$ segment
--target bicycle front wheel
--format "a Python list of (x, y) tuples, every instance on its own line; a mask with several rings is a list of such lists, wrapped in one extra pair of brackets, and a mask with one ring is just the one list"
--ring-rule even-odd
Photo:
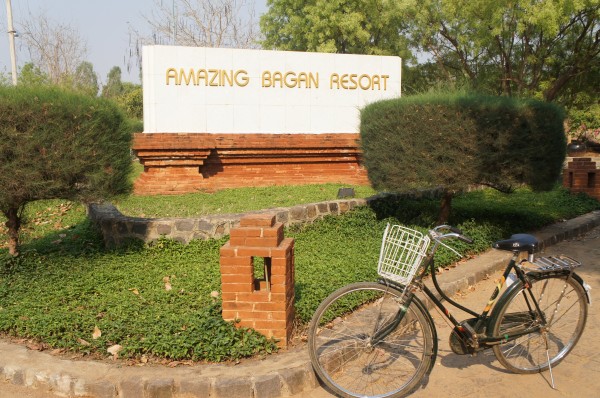
[(399, 397), (414, 391), (421, 383), (424, 376), (431, 370), (437, 349), (434, 325), (417, 298), (413, 299), (399, 325), (385, 336), (374, 340), (373, 335), (395, 320), (401, 310), (401, 293), (396, 290), (377, 283), (362, 282), (349, 285), (334, 292), (320, 305), (312, 319), (308, 337), (309, 352), (314, 369), (322, 381), (335, 392), (344, 397)]
[(537, 329), (535, 331), (493, 347), (494, 354), (502, 365), (514, 373), (535, 373), (547, 370), (550, 365), (555, 366), (573, 349), (580, 337), (586, 324), (588, 308), (585, 291), (579, 282), (564, 275), (548, 274), (532, 279), (531, 291), (543, 314), (543, 320), (538, 314), (531, 297), (526, 289), (517, 288), (509, 292), (505, 300), (499, 302), (499, 311), (492, 322), (494, 336), (505, 336), (515, 335), (523, 331)]

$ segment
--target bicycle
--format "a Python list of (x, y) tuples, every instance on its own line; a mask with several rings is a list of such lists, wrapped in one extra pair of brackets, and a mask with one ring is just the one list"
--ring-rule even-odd
[[(412, 393), (425, 382), (434, 365), (438, 347), (437, 330), (424, 302), (414, 294), (419, 290), (435, 305), (453, 326), (449, 341), (452, 351), (459, 355), (472, 354), (491, 349), (500, 363), (512, 372), (529, 374), (549, 370), (554, 388), (552, 368), (564, 359), (577, 343), (584, 329), (591, 297), (588, 286), (574, 270), (580, 263), (567, 256), (535, 257), (540, 242), (530, 234), (517, 234), (493, 244), (493, 248), (512, 252), (512, 256), (483, 311), (478, 313), (455, 302), (444, 293), (437, 282), (433, 255), (441, 245), (459, 254), (442, 241), (453, 238), (472, 243), (460, 230), (446, 225), (438, 226), (426, 234), (398, 225), (388, 225), (384, 233), (378, 265), (379, 282), (356, 282), (336, 290), (321, 303), (313, 316), (308, 333), (308, 344), (311, 361), (317, 375), (329, 388), (342, 397), (399, 397)], [(433, 286), (442, 299), (473, 317), (458, 322), (437, 296), (422, 282), (429, 268)], [(506, 283), (507, 288), (499, 295)]]

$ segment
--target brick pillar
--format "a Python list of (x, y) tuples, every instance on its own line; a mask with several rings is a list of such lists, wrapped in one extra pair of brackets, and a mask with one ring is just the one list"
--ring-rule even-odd
[(600, 200), (600, 171), (599, 167), (600, 163), (600, 158), (582, 157), (576, 157), (567, 162), (567, 166), (563, 171), (563, 186), (567, 188), (574, 193), (585, 193), (592, 197)]
[(230, 233), (230, 241), (220, 249), (220, 261), (223, 309), (222, 315), (225, 320), (240, 320), (237, 326), (253, 328), (268, 337), (277, 338), (279, 347), (286, 347), (291, 337), (294, 314), (294, 242), (293, 238), (283, 238), (283, 223), (275, 223), (275, 216), (271, 214), (257, 214), (247, 216), (241, 219), (239, 227), (232, 229)]

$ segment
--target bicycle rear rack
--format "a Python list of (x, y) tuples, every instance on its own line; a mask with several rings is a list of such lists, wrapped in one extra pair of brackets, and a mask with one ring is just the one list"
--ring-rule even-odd
[(555, 271), (568, 270), (570, 271), (582, 265), (580, 262), (570, 257), (563, 255), (559, 255), (557, 256), (549, 256), (536, 258), (532, 264), (535, 265), (536, 269), (532, 269), (532, 271)]

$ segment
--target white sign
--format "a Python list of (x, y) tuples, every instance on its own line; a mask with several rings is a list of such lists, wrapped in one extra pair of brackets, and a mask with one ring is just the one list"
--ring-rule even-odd
[(401, 59), (397, 57), (234, 49), (164, 46), (144, 46), (143, 53), (144, 132), (151, 133), (357, 133), (359, 129), (359, 109), (372, 101), (400, 96), (401, 82)]

